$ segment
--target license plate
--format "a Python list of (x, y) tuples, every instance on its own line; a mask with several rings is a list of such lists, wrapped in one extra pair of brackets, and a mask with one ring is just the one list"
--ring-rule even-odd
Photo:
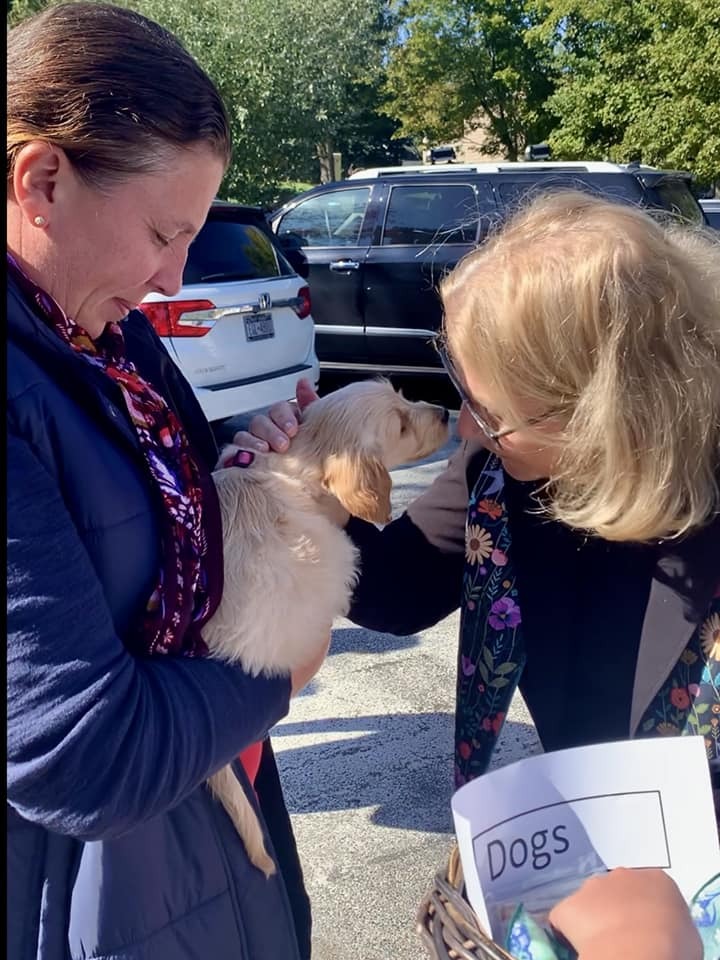
[(247, 341), (255, 341), (274, 337), (275, 332), (272, 314), (258, 314), (244, 318), (246, 337)]

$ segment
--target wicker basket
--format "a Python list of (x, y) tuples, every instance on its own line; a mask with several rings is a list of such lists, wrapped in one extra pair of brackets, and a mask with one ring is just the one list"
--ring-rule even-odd
[(446, 870), (437, 872), (434, 884), (423, 900), (417, 915), (417, 930), (432, 960), (514, 960), (507, 952), (487, 937), (483, 932), (473, 911), (464, 895), (464, 878), (457, 844), (452, 850)]

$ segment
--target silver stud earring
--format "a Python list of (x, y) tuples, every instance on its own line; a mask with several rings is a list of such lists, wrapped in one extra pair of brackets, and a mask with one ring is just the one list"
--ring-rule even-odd
[(38, 215), (33, 218), (33, 222), (35, 226), (39, 227), (43, 227), (47, 224), (46, 218), (41, 215)]

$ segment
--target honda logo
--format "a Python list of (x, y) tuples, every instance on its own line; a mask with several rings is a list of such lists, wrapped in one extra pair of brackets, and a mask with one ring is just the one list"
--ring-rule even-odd
[(272, 304), (272, 300), (269, 294), (263, 293), (259, 295), (258, 301), (258, 305), (259, 309), (263, 311), (267, 311), (271, 309)]

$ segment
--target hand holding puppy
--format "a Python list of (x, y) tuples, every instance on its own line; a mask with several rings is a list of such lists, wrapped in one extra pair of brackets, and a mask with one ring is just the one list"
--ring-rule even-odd
[[(250, 422), (248, 430), (239, 431), (234, 435), (232, 443), (223, 450), (219, 466), (227, 466), (238, 451), (283, 453), (289, 449), (290, 440), (296, 435), (302, 414), (309, 404), (319, 398), (308, 379), (302, 379), (297, 382), (295, 402), (283, 401), (272, 405), (266, 414), (256, 414)], [(333, 494), (328, 493), (318, 500), (318, 509), (337, 526), (341, 528), (347, 524), (350, 514)]]
[(328, 653), (332, 634), (328, 633), (327, 640), (322, 648), (316, 652), (311, 659), (291, 672), (291, 698), (300, 693), (305, 686), (311, 681), (322, 665)]
[(286, 401), (277, 403), (270, 407), (267, 414), (259, 414), (253, 417), (249, 425), (249, 430), (236, 432), (232, 442), (241, 449), (262, 452), (274, 451), (280, 453), (287, 451), (291, 439), (296, 435), (302, 413), (309, 404), (319, 398), (308, 379), (300, 379), (296, 387), (296, 400), (294, 404)]

